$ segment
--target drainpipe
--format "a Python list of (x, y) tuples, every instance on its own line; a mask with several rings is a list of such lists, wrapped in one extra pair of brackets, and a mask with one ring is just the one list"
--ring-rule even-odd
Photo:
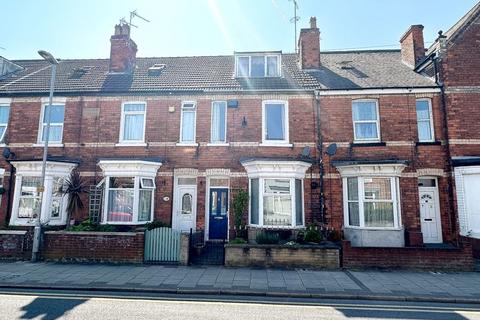
[(318, 156), (316, 160), (319, 167), (319, 172), (320, 204), (320, 221), (322, 224), (325, 223), (324, 187), (324, 175), (323, 152), (323, 139), (321, 131), (321, 124), (320, 109), (321, 111), (320, 95), (318, 91), (315, 91), (314, 95), (315, 97), (315, 108), (316, 120), (317, 124), (316, 126), (317, 144)]
[(445, 142), (447, 161), (447, 166), (448, 174), (447, 179), (449, 214), (449, 218), (450, 230), (455, 241), (458, 247), (459, 243), (458, 234), (455, 221), (456, 220), (452, 221), (452, 216), (455, 211), (454, 204), (453, 183), (454, 183), (452, 175), (453, 169), (449, 139), (448, 111), (446, 101), (445, 86), (442, 77), (441, 70), (438, 65), (439, 61), (438, 62), (439, 57), (437, 56), (432, 58), (434, 65), (435, 75), (435, 79), (436, 83), (440, 86), (441, 94), (441, 103), (443, 119), (443, 126), (444, 132), (443, 132), (446, 142)]
[(7, 206), (5, 220), (7, 226), (9, 225), (11, 214), (12, 193), (13, 178), (15, 171), (15, 170), (14, 166), (10, 163), (10, 170), (9, 185), (7, 195)]

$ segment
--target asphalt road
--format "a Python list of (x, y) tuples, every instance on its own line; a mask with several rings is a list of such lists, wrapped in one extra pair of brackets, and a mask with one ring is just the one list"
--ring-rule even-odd
[(333, 319), (434, 319), (438, 320), (447, 319), (451, 320), (462, 319), (480, 319), (480, 305), (470, 305), (431, 303), (413, 303), (372, 301), (322, 300), (255, 297), (230, 297), (171, 295), (143, 295), (133, 296), (129, 294), (121, 295), (117, 293), (99, 292), (83, 292), (25, 291), (12, 290), (0, 292), (0, 319), (156, 319), (256, 319)]

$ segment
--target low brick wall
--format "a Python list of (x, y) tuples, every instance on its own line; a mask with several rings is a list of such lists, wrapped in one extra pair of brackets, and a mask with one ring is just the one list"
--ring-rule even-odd
[(472, 245), (473, 255), (475, 258), (480, 259), (480, 239), (472, 238), (469, 239)]
[(231, 267), (269, 267), (292, 268), (335, 269), (340, 267), (340, 249), (335, 247), (328, 247), (304, 245), (287, 246), (273, 245), (230, 244), (225, 245), (225, 265)]
[(143, 263), (144, 257), (144, 232), (135, 233), (131, 232), (78, 232), (56, 231), (44, 232), (43, 246), (41, 253), (43, 260), (82, 262), (101, 262), (124, 263)]
[(21, 260), (25, 259), (29, 259), (31, 254), (31, 238), (30, 234), (26, 231), (20, 230), (0, 230), (0, 259)]
[(463, 243), (461, 247), (457, 248), (437, 248), (415, 247), (391, 248), (369, 247), (352, 247), (349, 241), (343, 241), (342, 260), (342, 267), (347, 268), (359, 269), (368, 268), (403, 269), (426, 270), (465, 271), (470, 271), (474, 270), (474, 263), (471, 246), (467, 243)]

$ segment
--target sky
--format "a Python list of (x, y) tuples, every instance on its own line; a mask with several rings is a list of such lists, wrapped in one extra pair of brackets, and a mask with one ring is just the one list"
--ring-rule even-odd
[[(2, 13), (0, 21), (0, 55), (10, 59), (39, 59), (37, 51), (41, 49), (49, 51), (56, 57), (62, 59), (85, 58), (108, 58), (110, 47), (109, 39), (114, 30), (114, 26), (122, 17), (129, 19), (130, 11), (137, 10), (138, 14), (151, 21), (146, 22), (136, 17), (132, 22), (139, 28), (132, 28), (132, 38), (137, 44), (139, 57), (166, 56), (220, 55), (231, 54), (235, 51), (254, 51), (281, 50), (285, 52), (294, 52), (294, 25), (289, 21), (293, 14), (293, 2), (288, 0), (144, 0), (0, 0)], [(470, 9), (475, 5), (478, 0), (298, 0), (298, 31), (303, 27), (308, 27), (310, 16), (316, 16), (321, 33), (321, 50), (331, 50), (387, 48), (399, 48), (399, 39), (411, 24), (423, 24), (426, 46), (434, 41), (439, 30), (447, 30)]]

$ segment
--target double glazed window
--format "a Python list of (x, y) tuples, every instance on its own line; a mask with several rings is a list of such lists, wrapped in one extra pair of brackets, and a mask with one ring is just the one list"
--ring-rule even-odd
[(180, 139), (180, 143), (195, 143), (196, 119), (196, 102), (183, 102), (181, 110), (181, 126)]
[(226, 130), (227, 108), (227, 103), (224, 101), (214, 101), (212, 104), (211, 127), (211, 143), (226, 143)]
[(131, 143), (138, 143), (144, 142), (145, 131), (146, 111), (146, 103), (124, 103), (122, 106), (121, 131), (120, 136), (120, 142)]
[(270, 178), (261, 179), (255, 178), (250, 180), (250, 223), (253, 225), (277, 227), (294, 227), (303, 225), (303, 198), (302, 194), (303, 186), (302, 180), (298, 179)]
[(41, 213), (40, 212), (41, 194), (38, 190), (38, 188), (41, 184), (41, 177), (28, 177), (24, 176), (21, 180), (21, 186), (20, 190), (18, 216), (20, 218), (33, 218)]
[(9, 113), (10, 109), (9, 105), (0, 105), (0, 143), (4, 142), (5, 135), (7, 130), (9, 118)]
[(236, 77), (280, 77), (280, 54), (268, 55), (260, 55), (242, 55), (236, 56)]
[(49, 143), (62, 143), (63, 134), (64, 118), (65, 106), (62, 104), (53, 104), (51, 105), (44, 105), (41, 120), (41, 124), (39, 140), (40, 143), (44, 143), (46, 140), (46, 134), (47, 124), (50, 119), (50, 123), (49, 137), (48, 139)]
[(397, 228), (399, 223), (398, 214), (397, 185), (397, 178), (391, 177), (348, 177), (344, 179), (344, 189), (346, 218), (345, 221), (346, 225), (352, 227), (379, 228)]
[(418, 130), (418, 140), (421, 142), (429, 142), (434, 141), (434, 134), (432, 114), (431, 103), (430, 99), (417, 99), (416, 102), (417, 126)]
[(288, 143), (289, 138), (288, 137), (288, 107), (286, 101), (263, 101), (263, 143)]
[(354, 141), (359, 142), (380, 141), (380, 131), (378, 109), (378, 105), (376, 100), (355, 100), (352, 104), (352, 112), (354, 135)]
[(154, 178), (134, 177), (107, 177), (107, 209), (105, 223), (139, 223), (151, 221), (153, 212), (153, 193), (155, 189)]

